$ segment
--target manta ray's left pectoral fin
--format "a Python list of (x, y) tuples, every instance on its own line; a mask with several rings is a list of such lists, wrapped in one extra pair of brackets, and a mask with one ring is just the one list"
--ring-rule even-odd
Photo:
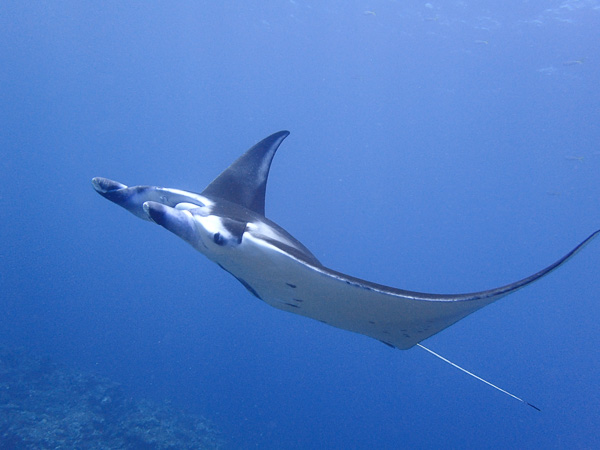
[(143, 209), (149, 220), (165, 228), (169, 231), (175, 234), (192, 245), (196, 244), (198, 240), (198, 235), (193, 216), (188, 209), (183, 209), (173, 208), (157, 202), (151, 201), (147, 201), (143, 203)]

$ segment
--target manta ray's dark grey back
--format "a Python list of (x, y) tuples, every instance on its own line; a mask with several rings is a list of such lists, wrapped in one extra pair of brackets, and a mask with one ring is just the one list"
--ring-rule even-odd
[(214, 197), (240, 205), (261, 215), (265, 216), (265, 195), (267, 181), (272, 160), (281, 142), (289, 135), (289, 131), (280, 131), (269, 136), (252, 147), (236, 160), (212, 182), (208, 186), (201, 194), (207, 197)]

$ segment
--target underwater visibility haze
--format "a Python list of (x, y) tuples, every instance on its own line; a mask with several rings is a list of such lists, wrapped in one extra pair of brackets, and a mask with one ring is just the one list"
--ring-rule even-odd
[(275, 157), (269, 175), (265, 214), (305, 245), (323, 265), (376, 283), (419, 292), (476, 292), (511, 283), (547, 267), (600, 227), (600, 80), (599, 1), (505, 2), (501, 3), (273, 0), (266, 2), (105, 2), (101, 4), (5, 2), (0, 7), (0, 69), (2, 173), (0, 239), (0, 446), (44, 446), (194, 448), (283, 448), (594, 447), (599, 445), (600, 306), (600, 243), (596, 239), (551, 275), (477, 312), (423, 342), (429, 348), (541, 409), (529, 409), (417, 348), (401, 352), (372, 339), (272, 308), (177, 238), (102, 201), (88, 184), (98, 174), (131, 185), (158, 185), (199, 193), (250, 145), (281, 128), (293, 131)]

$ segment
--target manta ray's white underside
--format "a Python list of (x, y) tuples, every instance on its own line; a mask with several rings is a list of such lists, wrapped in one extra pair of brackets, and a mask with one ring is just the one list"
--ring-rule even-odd
[(233, 275), (253, 294), (274, 307), (318, 320), (333, 326), (372, 337), (398, 349), (408, 349), (473, 312), (541, 278), (564, 263), (600, 232), (595, 232), (559, 260), (533, 275), (502, 287), (469, 294), (429, 294), (408, 291), (376, 284), (334, 271), (323, 266), (308, 249), (277, 225), (264, 217), (264, 200), (267, 180), (272, 158), (288, 132), (278, 132), (268, 137), (251, 148), (230, 166), (200, 194), (178, 190), (146, 186), (131, 187), (103, 178), (94, 178), (93, 183), (98, 193), (141, 218), (155, 222), (181, 237)]
[(417, 299), (391, 291), (383, 286), (378, 290), (375, 285), (324, 268), (312, 266), (282, 251), (273, 245), (246, 232), (237, 259), (220, 263), (222, 267), (247, 284), (259, 298), (274, 307), (318, 320), (326, 324), (372, 337), (400, 349), (406, 349), (443, 329), (477, 309), (494, 301), (497, 297), (469, 301), (445, 302)]
[(274, 307), (318, 320), (326, 324), (372, 337), (399, 349), (407, 349), (458, 321), (473, 312), (522, 287), (549, 272), (564, 260), (533, 276), (503, 288), (473, 294), (453, 295), (424, 294), (396, 289), (358, 279), (320, 266), (315, 266), (298, 259), (259, 236), (246, 232), (235, 259), (230, 261), (219, 261), (220, 265), (235, 276), (264, 301)]

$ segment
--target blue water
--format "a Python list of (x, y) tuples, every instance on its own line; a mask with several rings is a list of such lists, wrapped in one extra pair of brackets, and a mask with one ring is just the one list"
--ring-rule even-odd
[(600, 1), (421, 2), (284, 0), (229, 2), (1, 2), (0, 7), (0, 243), (0, 341), (118, 381), (134, 396), (163, 400), (211, 419), (232, 448), (393, 448), (404, 447), (567, 448), (600, 446), (600, 306), (600, 242), (594, 242), (567, 265), (541, 281), (474, 314), (425, 342), (430, 348), (543, 409), (540, 413), (461, 373), (417, 348), (407, 351), (393, 350), (374, 340), (267, 307), (222, 270), (164, 229), (140, 220), (98, 196), (91, 187), (90, 178), (101, 175), (128, 184), (151, 184), (199, 191), (246, 149), (275, 130), (292, 130), (273, 162), (267, 197), (267, 215), (304, 243), (328, 267), (380, 283), (425, 292), (467, 292), (501, 285), (529, 275), (557, 259), (600, 226)]

